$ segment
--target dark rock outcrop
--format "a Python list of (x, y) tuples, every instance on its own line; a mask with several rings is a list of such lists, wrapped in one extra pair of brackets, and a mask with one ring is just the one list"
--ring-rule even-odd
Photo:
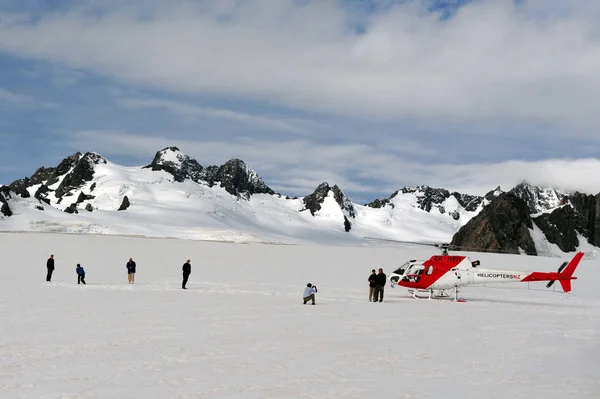
[(77, 214), (79, 213), (77, 207), (77, 203), (73, 203), (66, 208), (65, 208), (64, 212), (72, 214)]
[(42, 184), (38, 189), (34, 195), (35, 198), (48, 204), (50, 204), (50, 200), (46, 197), (51, 190), (46, 185)]
[(94, 210), (93, 206), (89, 203), (87, 203), (85, 207), (85, 210), (89, 212), (92, 212)]
[(563, 206), (550, 213), (546, 213), (532, 219), (533, 221), (544, 234), (546, 238), (550, 243), (555, 244), (564, 252), (572, 252), (576, 250), (579, 245), (579, 241), (577, 235), (578, 228), (575, 216), (575, 212), (573, 208), (569, 206)]
[(124, 196), (123, 200), (119, 208), (118, 207), (118, 211), (122, 211), (128, 209), (130, 206), (130, 204), (129, 200), (127, 196)]
[(32, 185), (29, 178), (25, 177), (27, 178), (17, 180), (13, 182), (9, 185), (10, 190), (12, 191), (23, 198), (29, 198), (31, 193), (26, 189)]
[(450, 193), (447, 189), (434, 188), (427, 186), (407, 186), (395, 192), (387, 199), (378, 199), (365, 205), (374, 208), (381, 208), (388, 205), (392, 207), (394, 206), (392, 199), (401, 194), (413, 194), (416, 198), (416, 207), (430, 213), (432, 208), (436, 208), (442, 214), (448, 213), (452, 218), (456, 220), (460, 219), (460, 213), (456, 212), (447, 212), (443, 204), (449, 197), (454, 197), (465, 211), (473, 212), (485, 201), (483, 197), (454, 192)]
[(509, 193), (503, 193), (493, 199), (478, 215), (473, 218), (454, 235), (451, 244), (468, 249), (499, 251), (518, 254), (521, 250), (528, 254), (537, 255), (535, 245), (529, 231), (533, 226), (528, 206), (525, 201)]
[(96, 197), (92, 195), (86, 195), (82, 190), (79, 195), (77, 201), (77, 203), (81, 203), (87, 200), (93, 199)]
[(589, 243), (596, 246), (600, 246), (600, 193), (595, 195), (590, 195), (577, 192), (569, 196), (566, 199), (567, 204), (573, 207), (574, 223), (574, 228), (585, 237), (586, 237)]
[(11, 193), (10, 187), (8, 186), (0, 186), (0, 213), (5, 216), (9, 217), (13, 214), (8, 204), (8, 200), (12, 198)]
[(93, 192), (97, 185), (95, 181), (90, 187), (90, 192)]
[(303, 210), (309, 210), (313, 216), (320, 210), (324, 201), (328, 196), (331, 191), (335, 200), (341, 209), (344, 216), (343, 222), (345, 231), (350, 231), (351, 225), (349, 218), (355, 218), (356, 212), (351, 201), (341, 190), (337, 185), (331, 188), (327, 182), (322, 182), (313, 193), (303, 198), (304, 208)]
[(276, 194), (273, 190), (268, 187), (255, 171), (251, 169), (241, 159), (233, 159), (228, 161), (223, 165), (217, 169), (214, 167), (207, 167), (202, 174), (203, 180), (207, 181), (211, 187), (218, 182), (228, 193), (238, 196), (242, 195), (249, 199), (249, 195), (258, 194)]
[(168, 147), (157, 152), (153, 160), (150, 165), (143, 167), (146, 168), (150, 168), (154, 171), (164, 171), (173, 175), (175, 181), (182, 182), (187, 179), (190, 179), (197, 182), (201, 179), (201, 175), (203, 168), (197, 161), (182, 153), (180, 151), (177, 147)]
[(230, 160), (221, 166), (209, 166), (205, 168), (195, 160), (184, 154), (176, 147), (168, 147), (157, 152), (151, 164), (144, 168), (150, 168), (155, 171), (164, 171), (172, 175), (175, 181), (182, 182), (188, 179), (197, 182), (204, 182), (211, 187), (218, 184), (222, 187), (229, 193), (236, 196), (243, 196), (246, 198), (253, 194), (275, 194), (275, 192), (268, 187), (255, 171), (249, 168), (242, 160), (236, 159)]
[(565, 193), (552, 189), (544, 188), (538, 186), (534, 186), (528, 183), (523, 182), (513, 188), (508, 192), (522, 199), (527, 203), (531, 214), (534, 214), (550, 210), (556, 208), (564, 203), (566, 195)]
[(106, 160), (99, 155), (95, 153), (88, 152), (78, 160), (72, 170), (68, 173), (65, 176), (56, 190), (55, 195), (58, 197), (62, 197), (74, 190), (79, 188), (87, 182), (93, 179), (96, 164), (106, 163)]

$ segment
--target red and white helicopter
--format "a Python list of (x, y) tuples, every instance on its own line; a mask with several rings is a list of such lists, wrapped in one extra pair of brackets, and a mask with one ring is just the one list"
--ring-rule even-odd
[[(422, 294), (431, 299), (451, 298), (454, 293), (454, 301), (465, 302), (458, 297), (459, 289), (466, 286), (494, 283), (507, 283), (548, 281), (547, 288), (551, 287), (558, 280), (564, 292), (571, 292), (571, 280), (578, 279), (572, 275), (584, 256), (583, 252), (577, 252), (570, 262), (564, 262), (556, 272), (515, 271), (479, 268), (480, 260), (472, 261), (468, 256), (458, 255), (449, 255), (447, 250), (460, 250), (460, 247), (449, 244), (433, 244), (380, 239), (377, 240), (432, 246), (440, 248), (442, 253), (424, 261), (410, 260), (392, 272), (389, 277), (392, 287), (397, 286), (405, 287), (414, 298), (425, 297)], [(477, 252), (499, 252), (501, 251), (482, 251)], [(468, 252), (474, 249), (463, 249)], [(370, 239), (374, 238), (364, 237)]]

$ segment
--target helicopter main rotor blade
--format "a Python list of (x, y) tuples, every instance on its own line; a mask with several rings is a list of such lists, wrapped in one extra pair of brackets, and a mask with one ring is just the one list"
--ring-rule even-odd
[(427, 246), (438, 247), (441, 245), (437, 243), (416, 242), (412, 241), (408, 241), (389, 239), (370, 237), (363, 237), (366, 239), (378, 241), (392, 242), (397, 243), (411, 244), (418, 245)]

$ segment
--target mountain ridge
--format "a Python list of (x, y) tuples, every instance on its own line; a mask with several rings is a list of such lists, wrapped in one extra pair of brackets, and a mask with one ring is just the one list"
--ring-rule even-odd
[[(166, 193), (180, 190), (182, 183), (188, 190), (186, 197), (212, 198), (210, 218), (228, 219), (221, 224), (234, 224), (243, 229), (243, 223), (230, 223), (235, 217), (220, 204), (235, 202), (239, 208), (256, 219), (264, 219), (259, 203), (273, 205), (290, 220), (302, 219), (321, 228), (325, 220), (336, 230), (350, 232), (358, 229), (357, 233), (366, 232), (384, 237), (404, 239), (411, 233), (428, 238), (449, 241), (488, 205), (505, 192), (499, 187), (483, 196), (460, 193), (427, 186), (407, 186), (395, 191), (387, 198), (380, 198), (363, 205), (354, 204), (339, 186), (323, 182), (311, 193), (299, 198), (285, 197), (271, 189), (256, 172), (240, 159), (231, 159), (221, 166), (213, 165), (204, 167), (174, 146), (157, 151), (151, 163), (140, 167), (124, 167), (111, 163), (95, 152), (76, 153), (64, 159), (55, 167), (39, 167), (32, 176), (17, 180), (6, 186), (1, 186), (0, 199), (3, 218), (18, 217), (12, 208), (23, 205), (30, 210), (40, 211), (53, 209), (80, 216), (98, 211), (104, 214), (121, 209), (120, 214), (135, 213), (137, 208), (155, 212), (157, 207), (173, 211), (176, 206)], [(553, 244), (558, 245), (562, 251), (570, 250), (577, 245), (577, 233), (595, 245), (600, 241), (600, 225), (595, 218), (600, 208), (595, 201), (579, 193), (569, 194), (556, 190), (534, 186), (524, 182), (506, 192), (523, 201), (531, 215), (542, 216), (536, 224)], [(570, 220), (568, 215), (548, 217), (566, 204), (573, 208), (573, 215), (579, 215), (578, 223), (568, 226), (566, 221), (557, 227), (555, 221)], [(157, 197), (169, 197), (162, 205)], [(30, 216), (30, 224), (40, 217)], [(160, 195), (153, 191), (158, 186)]]

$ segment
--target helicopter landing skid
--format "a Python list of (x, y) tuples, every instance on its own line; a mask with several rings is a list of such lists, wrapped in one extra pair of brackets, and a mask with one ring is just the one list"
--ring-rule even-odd
[(445, 299), (458, 302), (466, 302), (466, 300), (458, 298), (458, 287), (456, 287), (450, 291), (444, 290), (421, 290), (409, 289), (408, 291), (412, 298), (417, 299), (432, 299), (441, 300)]

